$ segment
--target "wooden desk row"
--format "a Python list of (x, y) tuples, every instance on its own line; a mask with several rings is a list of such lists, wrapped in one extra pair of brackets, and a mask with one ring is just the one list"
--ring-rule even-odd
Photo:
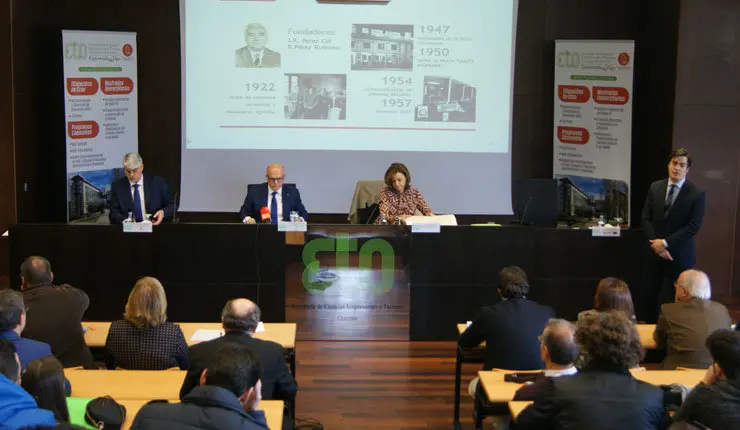
[[(653, 333), (655, 330), (655, 324), (637, 324), (637, 329), (640, 337), (641, 343), (645, 349), (654, 349), (657, 347), (656, 343), (653, 338)], [(462, 323), (457, 324), (458, 333), (461, 334), (466, 330), (468, 324)], [(485, 346), (484, 342), (481, 346)]]
[[(77, 397), (92, 398), (109, 395), (127, 408), (127, 417), (122, 429), (128, 429), (131, 425), (135, 416), (143, 405), (152, 400), (167, 400), (171, 402), (179, 402), (179, 394), (186, 372), (178, 370), (152, 371), (102, 370), (74, 369), (65, 369), (65, 375), (70, 381), (72, 388), (72, 396)], [(259, 409), (265, 411), (269, 428), (278, 430), (282, 429), (283, 409), (283, 401), (275, 400), (262, 400)]]
[[(295, 344), (297, 325), (294, 323), (264, 323), (265, 331), (255, 333), (255, 338), (272, 341), (282, 345), (283, 349), (287, 350), (291, 350), (295, 348)], [(82, 325), (85, 330), (85, 339), (88, 346), (92, 348), (104, 348), (111, 322), (83, 322)], [(192, 341), (193, 334), (199, 329), (212, 330), (222, 330), (222, 326), (220, 322), (218, 323), (174, 323), (180, 326), (188, 345), (199, 343), (196, 341)]]

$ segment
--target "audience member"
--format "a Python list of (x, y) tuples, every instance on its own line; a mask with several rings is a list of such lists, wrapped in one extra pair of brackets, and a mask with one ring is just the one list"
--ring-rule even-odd
[(85, 342), (81, 323), (83, 316), (89, 305), (89, 299), (86, 293), (69, 285), (56, 286), (52, 284), (54, 277), (49, 261), (40, 256), (30, 256), (21, 264), (21, 287), (27, 311), (27, 322), (23, 333), (24, 337), (47, 343), (51, 348), (53, 355), (57, 357), (65, 367), (83, 366), (87, 368), (93, 368), (93, 357)]
[(712, 333), (706, 340), (706, 346), (712, 356), (713, 362), (709, 367), (702, 383), (696, 386), (689, 394), (674, 417), (674, 421), (683, 421), (700, 424), (712, 429), (730, 429), (740, 425), (740, 333), (726, 329), (721, 329)]
[(137, 281), (130, 294), (125, 309), (124, 320), (112, 321), (105, 345), (105, 357), (106, 365), (110, 370), (119, 367), (131, 370), (160, 370), (175, 367), (185, 370), (189, 364), (187, 344), (180, 327), (167, 321), (167, 300), (163, 286), (155, 277), (144, 277)]
[(191, 346), (189, 350), (190, 362), (190, 367), (180, 392), (180, 398), (183, 399), (198, 383), (200, 375), (213, 355), (220, 346), (227, 343), (235, 342), (248, 347), (255, 352), (262, 366), (262, 371), (260, 376), (262, 389), (262, 398), (267, 400), (278, 399), (288, 401), (295, 397), (297, 390), (297, 386), (287, 367), (283, 353), (282, 346), (274, 342), (253, 338), (260, 320), (261, 311), (258, 306), (250, 300), (241, 298), (227, 302), (222, 312), (221, 318), (225, 334), (219, 338)]
[(575, 326), (571, 323), (562, 319), (550, 319), (540, 337), (540, 351), (541, 359), (545, 363), (544, 378), (539, 378), (534, 383), (523, 386), (516, 392), (513, 400), (536, 400), (547, 387), (547, 379), (563, 376), (568, 376), (577, 373), (574, 363), (578, 357), (580, 348), (574, 339), (575, 331)]
[(630, 319), (636, 323), (633, 300), (628, 285), (622, 280), (612, 277), (607, 277), (599, 281), (594, 299), (594, 309), (585, 311), (579, 313), (579, 319), (583, 316), (595, 312), (606, 312), (614, 310), (621, 311)]
[(33, 359), (45, 357), (52, 355), (50, 347), (48, 344), (30, 339), (27, 339), (20, 336), (26, 325), (27, 317), (22, 293), (8, 289), (6, 290), (0, 290), (0, 339), (9, 341), (14, 345), (18, 354), (20, 361), (22, 370), (26, 368), (27, 364)]
[[(526, 274), (522, 269), (516, 266), (510, 266), (501, 270), (499, 274), (498, 293), (502, 300), (492, 306), (484, 307), (469, 327), (461, 334), (459, 342), (461, 347), (474, 347), (486, 341), (483, 370), (496, 368), (515, 370), (525, 370), (540, 369), (544, 366), (540, 356), (540, 344), (538, 339), (549, 319), (556, 317), (552, 308), (538, 304), (526, 298), (530, 288)], [(479, 378), (474, 378), (469, 387), (469, 391), (474, 398)]]
[(516, 429), (580, 429), (597, 428), (601, 430), (633, 430), (664, 429), (667, 423), (667, 416), (664, 406), (664, 397), (662, 389), (637, 380), (630, 374), (629, 369), (636, 366), (644, 356), (636, 326), (621, 312), (613, 311), (608, 313), (595, 313), (584, 317), (577, 323), (576, 340), (590, 357), (589, 363), (583, 370), (572, 376), (547, 379), (548, 389), (529, 407), (524, 410), (515, 421)]
[(256, 354), (246, 346), (233, 342), (225, 342), (213, 351), (198, 379), (199, 384), (183, 398), (179, 404), (152, 402), (144, 406), (136, 416), (131, 427), (132, 430), (162, 429), (174, 430), (209, 429), (236, 429), (251, 430), (268, 429), (264, 412), (257, 410), (261, 399), (259, 374), (260, 365)]
[(65, 377), (62, 365), (54, 356), (36, 359), (30, 362), (27, 367), (21, 378), (21, 384), (24, 389), (35, 398), (39, 407), (53, 412), (55, 417), (58, 422), (69, 422), (69, 412), (67, 406), (65, 395)]
[(675, 303), (663, 304), (654, 335), (658, 350), (666, 350), (666, 356), (662, 364), (663, 369), (670, 370), (677, 367), (706, 368), (712, 363), (712, 358), (705, 344), (705, 340), (709, 334), (719, 329), (728, 329), (731, 324), (731, 319), (727, 308), (722, 304), (709, 300), (711, 296), (711, 288), (709, 279), (705, 273), (697, 270), (688, 270), (681, 273), (675, 284)]
[(57, 424), (53, 413), (47, 410), (39, 409), (34, 398), (19, 385), (20, 377), (20, 362), (13, 344), (5, 340), (0, 340), (0, 428), (12, 430), (39, 427), (53, 427)]

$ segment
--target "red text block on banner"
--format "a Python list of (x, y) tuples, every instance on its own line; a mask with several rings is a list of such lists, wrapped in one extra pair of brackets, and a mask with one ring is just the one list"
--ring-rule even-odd
[(593, 86), (593, 98), (596, 103), (601, 104), (608, 104), (625, 105), (629, 100), (629, 93), (626, 88), (618, 87), (605, 87)]
[(101, 82), (102, 92), (107, 95), (113, 95), (130, 94), (133, 90), (134, 83), (130, 78), (124, 77), (120, 77), (118, 78), (101, 78)]
[(68, 94), (74, 96), (88, 96), (96, 94), (99, 88), (98, 81), (94, 78), (78, 77), (76, 78), (67, 78), (66, 82), (66, 86)]
[(558, 85), (558, 95), (561, 101), (565, 102), (580, 103), (586, 103), (590, 98), (590, 92), (587, 86), (573, 85)]
[(79, 139), (92, 138), (96, 137), (99, 133), (99, 124), (95, 121), (73, 121), (68, 123), (68, 136), (72, 139)]
[(575, 144), (582, 145), (588, 143), (590, 138), (590, 134), (588, 130), (581, 127), (557, 126), (557, 136), (560, 142), (567, 144)]

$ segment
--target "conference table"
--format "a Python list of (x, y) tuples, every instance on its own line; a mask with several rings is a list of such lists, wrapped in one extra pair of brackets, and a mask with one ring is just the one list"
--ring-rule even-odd
[[(458, 342), (456, 347), (455, 383), (454, 390), (454, 402), (453, 423), (455, 428), (459, 428), (459, 420), (461, 396), (462, 363), (483, 363), (485, 355), (485, 341), (476, 347), (472, 348), (461, 348)], [(655, 349), (657, 346), (653, 338), (653, 333), (655, 329), (655, 324), (637, 324), (637, 329), (640, 337), (641, 343), (645, 349)], [(458, 335), (462, 334), (468, 327), (468, 323), (457, 323), (457, 329)], [(515, 384), (508, 384), (510, 386)]]
[[(288, 363), (295, 379), (295, 354), (296, 350), (295, 345), (297, 325), (294, 323), (262, 323), (264, 330), (256, 332), (254, 337), (259, 339), (276, 342), (282, 346)], [(85, 332), (85, 341), (90, 348), (97, 349), (104, 348), (111, 322), (87, 321), (82, 323), (83, 329)], [(175, 324), (179, 325), (189, 346), (201, 342), (198, 340), (193, 340), (194, 334), (199, 330), (207, 330), (215, 332), (223, 330), (221, 323), (184, 323), (180, 322)]]

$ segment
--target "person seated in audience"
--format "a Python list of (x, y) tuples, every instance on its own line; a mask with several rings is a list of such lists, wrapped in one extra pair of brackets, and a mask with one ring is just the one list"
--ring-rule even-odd
[(257, 410), (261, 399), (260, 365), (257, 355), (247, 346), (234, 342), (225, 342), (212, 351), (198, 379), (198, 385), (177, 403), (171, 404), (159, 401), (151, 402), (140, 409), (131, 426), (131, 430), (166, 429), (170, 430), (213, 429), (232, 429), (255, 430), (268, 428), (264, 412)]
[(54, 415), (51, 411), (38, 408), (35, 399), (19, 385), (20, 379), (20, 362), (14, 346), (10, 341), (0, 340), (0, 428), (13, 430), (40, 427), (53, 427), (57, 424)]
[(636, 322), (633, 300), (628, 285), (622, 280), (612, 277), (607, 277), (599, 281), (594, 299), (594, 309), (581, 312), (578, 316), (580, 320), (581, 317), (594, 312), (606, 312), (614, 310), (621, 311), (634, 322)]
[(703, 381), (690, 392), (673, 418), (677, 422), (685, 421), (691, 423), (696, 423), (712, 429), (728, 429), (737, 428), (740, 424), (740, 333), (727, 329), (721, 329), (712, 333), (706, 340), (706, 346), (712, 357), (713, 362), (709, 367)]
[(21, 288), (26, 308), (27, 317), (23, 337), (46, 343), (51, 347), (52, 354), (60, 360), (65, 367), (83, 366), (87, 368), (94, 368), (92, 355), (86, 344), (81, 323), (83, 316), (89, 305), (89, 299), (86, 293), (69, 285), (56, 286), (52, 283), (54, 278), (49, 261), (39, 256), (30, 256), (21, 264)]
[(724, 305), (710, 300), (711, 294), (711, 288), (709, 279), (705, 273), (700, 271), (691, 269), (683, 272), (678, 278), (675, 284), (675, 303), (663, 304), (653, 337), (657, 345), (657, 349), (666, 350), (666, 356), (662, 364), (662, 369), (671, 370), (677, 367), (706, 368), (712, 363), (712, 358), (704, 343), (709, 334), (719, 329), (728, 329), (731, 324), (731, 318), (727, 309)]
[(25, 369), (28, 363), (33, 359), (52, 356), (51, 350), (49, 345), (45, 343), (20, 337), (26, 325), (27, 317), (22, 293), (7, 288), (6, 290), (0, 290), (0, 339), (10, 341), (15, 347), (19, 357), (21, 365), (21, 370)]
[(50, 410), (54, 413), (55, 419), (59, 422), (69, 422), (69, 412), (67, 406), (65, 394), (65, 377), (62, 365), (54, 356), (36, 359), (30, 362), (27, 367), (21, 378), (21, 384), (24, 389), (35, 398), (39, 407), (45, 409)]
[(550, 319), (540, 337), (540, 357), (545, 364), (544, 377), (540, 378), (533, 383), (524, 386), (517, 391), (513, 400), (536, 400), (547, 386), (547, 379), (563, 376), (568, 376), (577, 373), (574, 363), (578, 357), (580, 349), (574, 338), (575, 332), (575, 325), (563, 319)]
[(180, 398), (183, 399), (198, 383), (200, 375), (215, 352), (222, 344), (234, 342), (248, 347), (254, 351), (262, 364), (262, 372), (260, 376), (262, 391), (262, 398), (269, 400), (277, 399), (286, 401), (291, 400), (296, 396), (297, 386), (288, 369), (283, 353), (282, 346), (275, 342), (258, 339), (253, 337), (260, 320), (261, 312), (258, 306), (248, 299), (238, 298), (226, 303), (221, 316), (224, 332), (222, 337), (194, 345), (189, 348), (190, 366), (180, 392)]
[(110, 370), (118, 367), (131, 370), (162, 370), (175, 367), (185, 370), (189, 367), (188, 347), (180, 326), (167, 322), (167, 300), (163, 286), (155, 277), (145, 277), (138, 280), (131, 291), (125, 308), (124, 320), (112, 321), (105, 344), (105, 364)]
[[(518, 266), (509, 266), (500, 271), (498, 285), (498, 293), (502, 300), (494, 305), (483, 308), (473, 322), (460, 336), (459, 343), (462, 348), (475, 347), (486, 341), (483, 371), (497, 368), (513, 370), (526, 370), (543, 369), (543, 364), (540, 354), (540, 343), (538, 339), (549, 319), (556, 317), (553, 309), (548, 306), (540, 305), (526, 298), (530, 288), (526, 273)], [(469, 387), (469, 391), (474, 398), (479, 378), (474, 378)]]
[(644, 354), (636, 327), (622, 312), (614, 311), (606, 313), (595, 313), (585, 316), (577, 323), (576, 340), (591, 358), (586, 368), (572, 376), (548, 379), (546, 388), (533, 404), (522, 411), (515, 420), (515, 429), (566, 429), (635, 430), (664, 429), (667, 423), (667, 414), (664, 407), (664, 394), (661, 388), (636, 380), (628, 370), (638, 365)]

